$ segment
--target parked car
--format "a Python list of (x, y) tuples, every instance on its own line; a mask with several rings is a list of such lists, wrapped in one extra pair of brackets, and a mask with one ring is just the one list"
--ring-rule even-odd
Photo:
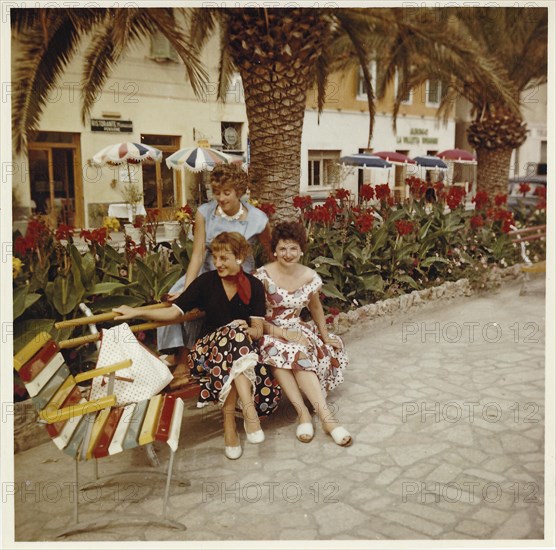
[[(539, 197), (537, 188), (544, 188), (546, 191), (547, 181), (547, 175), (532, 175), (530, 176), (523, 176), (510, 179), (508, 187), (508, 199), (507, 203), (510, 210), (517, 211), (524, 209), (529, 213), (536, 208)], [(530, 188), (524, 195), (520, 190), (520, 184), (528, 184)]]

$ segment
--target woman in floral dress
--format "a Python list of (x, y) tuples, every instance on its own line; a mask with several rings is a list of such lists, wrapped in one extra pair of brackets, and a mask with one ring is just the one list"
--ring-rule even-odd
[[(264, 335), (259, 342), (262, 363), (271, 366), (274, 376), (296, 410), (299, 421), (295, 436), (304, 443), (313, 440), (314, 430), (310, 413), (304, 402), (302, 393), (307, 396), (318, 416), (325, 432), (329, 433), (339, 446), (351, 445), (352, 439), (348, 431), (340, 426), (326, 402), (326, 394), (343, 381), (343, 373), (348, 361), (341, 339), (328, 332), (319, 293), (323, 281), (315, 271), (299, 263), (306, 244), (305, 230), (301, 224), (286, 222), (276, 225), (272, 235), (272, 247), (275, 260), (257, 270), (254, 275), (264, 283), (266, 300), (266, 314), (264, 326)], [(299, 316), (304, 307), (308, 307), (315, 325), (303, 322)]]

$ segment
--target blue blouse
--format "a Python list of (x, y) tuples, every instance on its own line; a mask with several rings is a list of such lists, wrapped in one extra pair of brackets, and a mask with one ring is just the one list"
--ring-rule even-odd
[[(216, 210), (218, 205), (217, 201), (213, 200), (199, 206), (198, 210), (205, 219), (205, 241), (206, 251), (205, 258), (200, 273), (211, 271), (215, 269), (210, 248), (210, 244), (215, 237), (224, 232), (237, 232), (244, 236), (251, 246), (255, 245), (259, 234), (263, 232), (268, 223), (268, 218), (264, 212), (250, 204), (242, 201), (243, 206), (247, 209), (247, 216), (245, 220), (229, 220), (217, 215)], [(255, 267), (254, 259), (252, 255), (243, 262), (243, 270), (249, 273), (253, 271)]]

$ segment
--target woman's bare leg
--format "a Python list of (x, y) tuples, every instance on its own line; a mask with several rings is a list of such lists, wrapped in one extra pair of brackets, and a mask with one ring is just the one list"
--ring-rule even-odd
[(253, 398), (252, 383), (243, 373), (237, 376), (232, 384), (236, 389), (242, 404), (243, 417), (245, 421), (246, 430), (249, 434), (255, 432), (261, 429)]
[(231, 389), (223, 405), (223, 410), (222, 408), (223, 415), (224, 433), (225, 445), (231, 447), (235, 447), (240, 445), (240, 442), (236, 427), (235, 410), (238, 394), (235, 385), (232, 383)]
[(311, 414), (306, 406), (297, 381), (292, 370), (279, 368), (272, 368), (272, 372), (278, 383), (291, 403), (295, 410), (298, 418), (298, 423), (311, 423)]
[[(300, 371), (294, 371), (295, 379), (300, 389), (307, 397), (312, 404), (318, 415), (324, 430), (328, 433), (340, 425), (327, 403), (323, 393), (316, 373), (312, 371)], [(350, 438), (346, 436), (341, 444), (348, 443)]]

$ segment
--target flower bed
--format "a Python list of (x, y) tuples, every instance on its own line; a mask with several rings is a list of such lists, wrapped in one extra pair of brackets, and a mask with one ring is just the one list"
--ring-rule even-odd
[[(546, 201), (540, 196), (538, 209), (527, 218), (515, 219), (513, 213), (506, 208), (506, 196), (497, 196), (492, 203), (485, 192), (478, 192), (472, 199), (473, 208), (465, 208), (465, 191), (459, 187), (446, 187), (440, 182), (429, 188), (423, 180), (413, 177), (407, 179), (411, 195), (406, 201), (396, 203), (387, 184), (363, 185), (360, 190), (360, 204), (351, 204), (348, 190), (336, 189), (322, 205), (313, 206), (311, 198), (307, 196), (295, 197), (294, 202), (307, 229), (310, 244), (303, 260), (320, 274), (323, 280), (322, 298), (329, 323), (342, 311), (346, 312), (362, 306), (450, 282), (466, 279), (472, 289), (486, 289), (494, 284), (490, 274), (493, 268), (503, 268), (520, 262), (519, 248), (507, 236), (511, 226), (537, 225), (546, 219)], [(534, 255), (541, 258), (545, 252), (545, 241), (536, 241)]]
[[(465, 209), (462, 188), (437, 185), (429, 189), (423, 180), (409, 178), (411, 197), (400, 204), (395, 202), (387, 185), (363, 185), (360, 190), (360, 204), (351, 204), (348, 190), (338, 189), (321, 205), (314, 206), (309, 196), (296, 197), (293, 202), (307, 228), (309, 245), (303, 260), (318, 272), (323, 279), (322, 298), (328, 321), (338, 331), (361, 310), (368, 317), (387, 308), (403, 309), (418, 303), (433, 288), (464, 279), (472, 292), (493, 286), (492, 271), (520, 262), (519, 250), (506, 233), (514, 223), (519, 227), (546, 223), (546, 200), (539, 196), (538, 210), (515, 217), (505, 206), (505, 197), (496, 197), (492, 204), (483, 192), (473, 197), (474, 209)], [(30, 221), (25, 235), (14, 235), (13, 281), (14, 289), (14, 352), (41, 330), (50, 331), (56, 341), (79, 335), (87, 328), (54, 330), (54, 322), (81, 316), (78, 306), (83, 301), (97, 314), (122, 304), (137, 306), (160, 300), (187, 267), (193, 245), (188, 235), (193, 223), (193, 212), (185, 206), (171, 214), (181, 225), (180, 236), (167, 247), (157, 244), (156, 234), (160, 223), (159, 212), (154, 209), (134, 222), (139, 232), (136, 242), (127, 235), (121, 252), (110, 245), (110, 231), (118, 230), (117, 219), (105, 219), (104, 227), (80, 231), (65, 225), (50, 228), (45, 219), (38, 217)], [(66, 353), (67, 361), (75, 372), (95, 365), (95, 346)], [(531, 242), (529, 254), (536, 262), (545, 255), (545, 241)], [(73, 242), (78, 233), (86, 244), (85, 250), (79, 250)], [(272, 215), (273, 205), (258, 205)], [(23, 390), (18, 384), (16, 394)]]

